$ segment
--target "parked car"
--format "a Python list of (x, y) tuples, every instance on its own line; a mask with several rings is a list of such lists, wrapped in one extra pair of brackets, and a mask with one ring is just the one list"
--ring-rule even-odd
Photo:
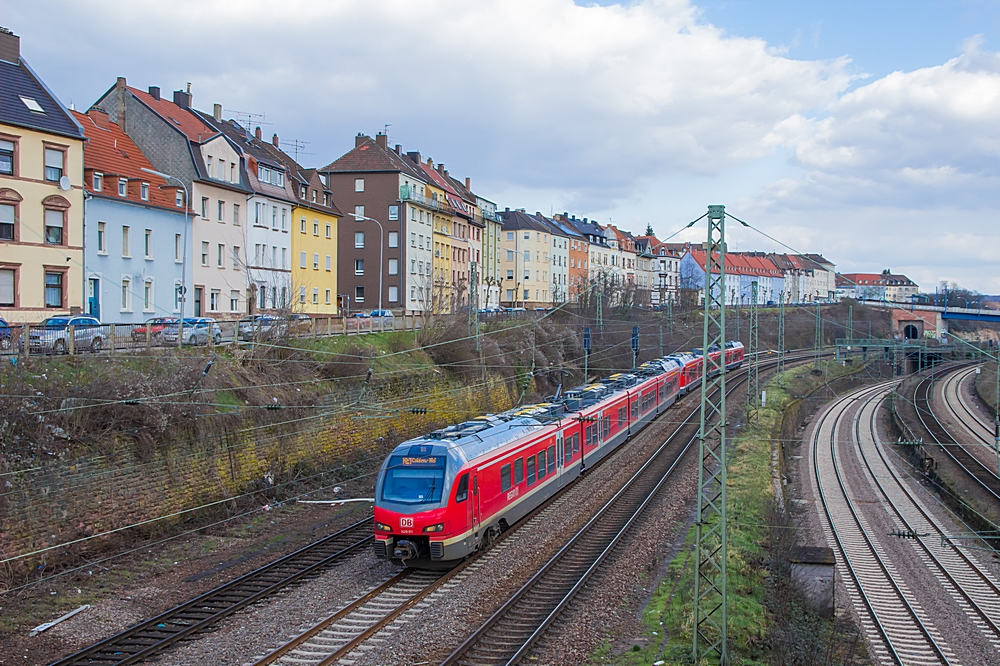
[(363, 312), (358, 312), (353, 315), (354, 318), (370, 318), (371, 316), (369, 313), (365, 312), (361, 311)]
[(0, 350), (7, 351), (12, 347), (13, 340), (12, 339), (12, 330), (6, 321), (2, 318), (0, 318)]
[(384, 319), (393, 318), (394, 315), (391, 310), (379, 310), (375, 309), (377, 310), (372, 310), (369, 316), (373, 318), (386, 318)]
[(90, 316), (61, 316), (47, 318), (38, 326), (30, 327), (29, 342), (30, 353), (52, 353), (63, 354), (69, 351), (70, 343), (70, 327), (73, 327), (73, 344), (74, 350), (89, 349), (94, 352), (102, 351), (104, 330), (97, 318)]
[(278, 317), (271, 315), (262, 315), (258, 314), (243, 318), (239, 321), (237, 335), (240, 340), (248, 342), (274, 339), (282, 336), (287, 330), (287, 322)]
[(509, 307), (504, 309), (505, 312), (527, 312), (526, 308), (522, 307)]
[(156, 343), (165, 329), (172, 325), (176, 326), (178, 319), (177, 317), (156, 317), (148, 320), (143, 324), (132, 328), (132, 337), (134, 341), (141, 342), (146, 340), (147, 332), (148, 327), (150, 338)]
[(310, 333), (312, 330), (312, 320), (307, 314), (293, 314), (288, 316), (288, 328), (291, 333)]
[[(181, 333), (186, 345), (199, 345), (208, 344), (210, 338), (214, 344), (221, 344), (222, 340), (221, 327), (211, 318), (184, 318)], [(179, 326), (175, 323), (166, 327), (160, 335), (164, 343), (177, 343)]]

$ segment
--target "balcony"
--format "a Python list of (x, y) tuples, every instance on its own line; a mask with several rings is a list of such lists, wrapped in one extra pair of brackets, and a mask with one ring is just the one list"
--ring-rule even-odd
[(399, 187), (399, 193), (401, 201), (410, 201), (423, 206), (449, 213), (453, 212), (452, 207), (443, 202), (428, 198), (414, 192), (410, 186), (405, 184)]

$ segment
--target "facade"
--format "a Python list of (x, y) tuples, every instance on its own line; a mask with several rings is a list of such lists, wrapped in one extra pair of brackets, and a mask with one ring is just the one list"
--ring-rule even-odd
[(81, 126), (20, 57), (19, 37), (0, 27), (0, 316), (11, 322), (37, 322), (49, 316), (83, 312), (84, 252), (84, 132)]
[(568, 262), (567, 271), (567, 297), (569, 302), (578, 303), (581, 295), (588, 290), (588, 270), (589, 244), (585, 236), (575, 226), (577, 221), (575, 217), (570, 218), (567, 213), (555, 215), (552, 220), (561, 230), (567, 239), (568, 245), (567, 258)]
[[(258, 126), (253, 134), (234, 120), (222, 120), (222, 106), (215, 103), (212, 115), (196, 112), (200, 119), (223, 135), (240, 156), (239, 162), (246, 170), (242, 177), (249, 190), (245, 206), (247, 221), (244, 230), (243, 252), (239, 259), (245, 268), (247, 279), (247, 312), (253, 313), (286, 311), (293, 307), (312, 305), (310, 294), (301, 293), (292, 298), (292, 212), (297, 200), (293, 187), (293, 180), (284, 161), (270, 152)], [(315, 271), (333, 271), (335, 256), (313, 253), (305, 257)], [(208, 172), (218, 171), (219, 164), (213, 165), (213, 156), (208, 156)], [(303, 258), (300, 252), (299, 261), (300, 271)], [(316, 293), (318, 306), (320, 289)], [(232, 260), (237, 261), (235, 250)]]
[(501, 268), (504, 274), (503, 293), (501, 297), (501, 304), (508, 307), (522, 307), (530, 309), (537, 307), (547, 307), (551, 305), (550, 258), (551, 228), (521, 209), (512, 211), (507, 209), (499, 214), (502, 221), (501, 240), (502, 255)]
[[(470, 291), (473, 287), (472, 267), (475, 266), (475, 288), (477, 292), (477, 308), (489, 307), (490, 287), (490, 267), (486, 265), (484, 246), (487, 242), (488, 220), (483, 214), (480, 202), (488, 203), (475, 195), (470, 188), (470, 179), (466, 178), (464, 183), (452, 177), (442, 165), (438, 165), (445, 179), (456, 196), (453, 205), (462, 209), (463, 215), (468, 221), (467, 247), (469, 252), (470, 274)], [(492, 272), (494, 275), (497, 268), (494, 264)], [(498, 225), (493, 221), (494, 226), (498, 232)], [(495, 221), (495, 203), (493, 209)]]
[[(476, 202), (483, 225), (481, 257), (482, 269), (481, 283), (482, 295), (480, 299), (480, 307), (496, 308), (500, 307), (500, 298), (502, 290), (501, 253), (501, 223), (497, 213), (497, 207), (495, 203), (475, 194)], [(466, 178), (465, 183), (466, 189), (471, 192), (471, 179)]]
[(550, 284), (549, 291), (551, 303), (560, 304), (568, 301), (568, 291), (569, 239), (566, 233), (556, 221), (536, 212), (534, 218), (548, 228), (550, 232), (549, 255), (550, 268), (549, 273)]
[[(757, 304), (763, 305), (773, 302), (784, 289), (784, 277), (773, 263), (761, 256), (725, 253), (726, 293), (715, 297), (723, 299), (725, 303), (734, 305), (739, 304), (744, 305), (753, 302), (752, 291), (752, 283), (757, 282)], [(680, 260), (680, 285), (682, 289), (697, 290), (699, 303), (704, 301), (706, 252), (702, 249), (690, 248)]]
[(262, 146), (270, 155), (284, 164), (295, 198), (291, 214), (291, 267), (292, 311), (321, 315), (334, 315), (338, 313), (338, 228), (343, 215), (334, 203), (332, 192), (326, 185), (325, 177), (315, 169), (305, 169), (281, 149), (276, 133), (270, 143)]
[(104, 110), (93, 108), (86, 114), (72, 112), (88, 137), (84, 157), (86, 191), (88, 196), (85, 235), (86, 295), (85, 312), (105, 322), (137, 323), (156, 316), (180, 316), (183, 288), (192, 284), (192, 269), (187, 248), (190, 237), (190, 210), (186, 209), (182, 187), (143, 170), (153, 168), (143, 154)]
[(679, 279), (679, 265), (681, 256), (674, 251), (666, 244), (661, 242), (653, 236), (641, 236), (636, 238), (637, 248), (651, 255), (650, 264), (650, 287), (649, 296), (651, 305), (656, 307), (669, 302), (676, 302)]
[(918, 285), (904, 275), (893, 274), (888, 269), (879, 274), (869, 273), (853, 273), (837, 274), (836, 279), (837, 290), (846, 296), (860, 300), (877, 300), (901, 303), (907, 303), (920, 292)]
[(819, 254), (808, 253), (798, 256), (803, 265), (812, 267), (813, 273), (811, 281), (807, 285), (809, 294), (813, 294), (813, 300), (835, 301), (836, 283), (836, 268), (834, 264)]
[[(417, 166), (421, 169), (433, 204), (437, 204), (437, 208), (433, 214), (434, 228), (434, 295), (437, 312), (456, 312), (467, 306), (471, 280), (470, 265), (475, 262), (476, 245), (481, 249), (481, 227), (472, 224), (474, 217), (473, 210), (455, 189), (442, 164), (435, 165), (430, 157), (424, 162), (418, 162)], [(479, 241), (475, 244), (473, 239), (478, 236)]]
[[(441, 203), (432, 200), (422, 172), (413, 161), (404, 156), (400, 145), (388, 149), (386, 135), (378, 134), (374, 139), (359, 133), (353, 149), (319, 171), (344, 217), (338, 228), (337, 282), (341, 300), (340, 307), (347, 313), (381, 307), (416, 314), (431, 314), (433, 299), (433, 214), (441, 210)], [(382, 288), (379, 293), (380, 273)]]
[(103, 109), (137, 146), (157, 171), (170, 175), (188, 189), (195, 214), (192, 220), (190, 254), (192, 261), (192, 286), (188, 288), (183, 306), (185, 315), (235, 318), (252, 310), (253, 305), (246, 300), (250, 288), (246, 267), (246, 204), (250, 190), (246, 187), (241, 154), (224, 135), (208, 124), (192, 110), (190, 90), (174, 91), (172, 101), (162, 98), (159, 87), (151, 87), (145, 92), (129, 86), (120, 76), (115, 85), (95, 103), (95, 107)]

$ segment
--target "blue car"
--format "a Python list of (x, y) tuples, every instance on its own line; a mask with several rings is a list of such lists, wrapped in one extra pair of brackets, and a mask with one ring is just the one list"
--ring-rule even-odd
[(6, 321), (2, 318), (0, 318), (0, 350), (7, 351), (12, 347), (12, 330)]

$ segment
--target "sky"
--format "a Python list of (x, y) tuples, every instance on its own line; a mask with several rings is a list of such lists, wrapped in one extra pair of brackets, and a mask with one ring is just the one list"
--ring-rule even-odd
[(661, 239), (701, 241), (703, 226), (677, 232), (718, 202), (772, 238), (734, 224), (727, 229), (730, 246), (740, 250), (821, 252), (844, 271), (905, 273), (930, 292), (941, 279), (987, 293), (1000, 294), (1000, 168), (1000, 0), (809, 0), (635, 0), (620, 3), (559, 0), (343, 0), (324, 2), (82, 0), (35, 2), (0, 0), (0, 23), (21, 36), (22, 55), (62, 101), (84, 111), (123, 75), (135, 87), (161, 86), (165, 94), (191, 83), (195, 107), (210, 111), (219, 102), (226, 117), (253, 118), (267, 137), (276, 132), (290, 153), (293, 139), (306, 143), (297, 156), (305, 166), (325, 166), (354, 146), (354, 135), (388, 130), (390, 142), (434, 159), (499, 206), (549, 213), (564, 211), (642, 233), (649, 223)]

